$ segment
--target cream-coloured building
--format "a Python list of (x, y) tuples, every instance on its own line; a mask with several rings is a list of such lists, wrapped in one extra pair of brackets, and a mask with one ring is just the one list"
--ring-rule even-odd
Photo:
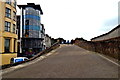
[(5, 0), (7, 1), (3, 0), (0, 0), (0, 62), (1, 60), (0, 65), (3, 65), (10, 64), (10, 62), (11, 58), (16, 57), (17, 57), (17, 41), (18, 37), (17, 35), (16, 20), (16, 0)]
[(51, 47), (51, 38), (47, 33), (45, 36), (45, 47), (47, 48)]

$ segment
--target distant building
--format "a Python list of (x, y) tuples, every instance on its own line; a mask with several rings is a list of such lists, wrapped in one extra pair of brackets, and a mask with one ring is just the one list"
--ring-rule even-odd
[(51, 46), (51, 38), (47, 33), (45, 36), (45, 47), (48, 48)]
[[(2, 59), (2, 63), (0, 63), (0, 65), (10, 64), (11, 57), (12, 58), (17, 57), (17, 42), (18, 38), (17, 34), (16, 19), (16, 11), (17, 13), (16, 6), (16, 0), (0, 0), (0, 56)], [(1, 2), (4, 1), (6, 2)]]
[(40, 34), (42, 35), (40, 37), (43, 39), (42, 44), (42, 50), (46, 49), (45, 48), (45, 29), (43, 24), (41, 24), (41, 29), (42, 27)]
[(33, 3), (27, 3), (27, 5), (18, 5), (18, 8), (19, 6), (21, 13), (19, 17), (18, 15), (18, 19), (21, 21), (18, 21), (19, 29), (21, 31), (17, 31), (19, 32), (19, 50), (22, 55), (24, 55), (28, 56), (30, 53), (30, 56), (35, 54), (43, 50), (43, 42), (44, 38), (42, 37), (41, 32), (44, 32), (43, 28), (42, 30), (41, 20), (41, 16), (43, 13), (41, 8), (40, 5), (36, 5)]
[(58, 40), (53, 38), (51, 38), (51, 45), (55, 44)]
[(67, 43), (65, 42), (67, 41), (62, 38), (57, 38), (57, 40), (60, 44)]

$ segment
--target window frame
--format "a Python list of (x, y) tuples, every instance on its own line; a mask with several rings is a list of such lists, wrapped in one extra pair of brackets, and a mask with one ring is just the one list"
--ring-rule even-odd
[(10, 32), (11, 30), (10, 31), (11, 25), (11, 23), (6, 21), (5, 22), (5, 31)]
[(16, 0), (14, 0), (13, 5), (14, 8), (16, 8), (17, 4)]
[(16, 33), (16, 26), (17, 25), (13, 24), (13, 33), (17, 34)]
[(11, 18), (11, 9), (10, 9), (6, 7), (5, 12), (5, 17), (10, 18)]
[(16, 39), (14, 39), (14, 51), (16, 54)]
[[(4, 41), (5, 39), (4, 44), (5, 42), (4, 47), (4, 52), (6, 53), (10, 53), (10, 42), (10, 38), (5, 38)], [(7, 44), (6, 40), (9, 40), (9, 42), (8, 46), (5, 44)], [(6, 45), (8, 47), (8, 49), (7, 51)]]
[(6, 4), (12, 5), (10, 4), (12, 4), (11, 0), (6, 0)]
[(16, 13), (17, 12), (13, 11), (13, 20), (16, 21)]

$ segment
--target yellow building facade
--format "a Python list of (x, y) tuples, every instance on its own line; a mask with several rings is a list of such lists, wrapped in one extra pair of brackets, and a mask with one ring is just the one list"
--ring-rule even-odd
[(17, 57), (17, 42), (18, 38), (17, 34), (16, 19), (16, 11), (17, 13), (16, 8), (16, 1), (14, 0), (9, 1), (11, 0), (4, 1), (6, 0), (2, 1), (2, 0), (0, 2), (0, 65), (3, 65), (10, 64), (11, 57), (12, 58)]

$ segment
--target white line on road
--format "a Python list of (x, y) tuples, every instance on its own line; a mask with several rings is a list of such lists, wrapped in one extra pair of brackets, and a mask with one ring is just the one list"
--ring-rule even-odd
[(98, 54), (98, 55), (107, 60), (110, 62), (111, 62), (116, 65), (119, 66), (120, 66), (119, 64), (107, 58), (100, 54)]

